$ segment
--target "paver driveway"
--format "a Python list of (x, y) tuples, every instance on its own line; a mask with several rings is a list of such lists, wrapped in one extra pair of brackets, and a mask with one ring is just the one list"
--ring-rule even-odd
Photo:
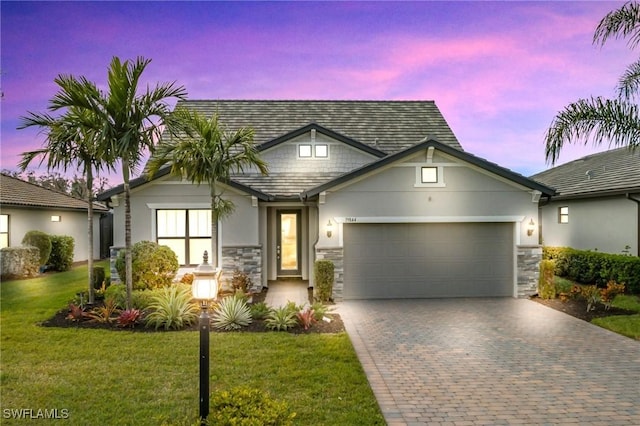
[(640, 342), (613, 333), (528, 300), (504, 298), (500, 299), (468, 299), (349, 301), (340, 303), (338, 309), (389, 425), (474, 425), (521, 424), (640, 425)]

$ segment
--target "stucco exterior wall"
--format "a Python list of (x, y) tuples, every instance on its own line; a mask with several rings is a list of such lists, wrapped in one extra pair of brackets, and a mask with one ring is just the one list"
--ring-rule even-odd
[[(87, 213), (82, 211), (48, 210), (2, 208), (2, 214), (9, 214), (9, 246), (20, 246), (24, 236), (28, 231), (37, 230), (54, 235), (67, 235), (74, 238), (74, 262), (84, 261), (88, 260), (88, 222)], [(100, 214), (95, 214), (93, 223), (94, 243), (94, 259), (98, 259), (100, 255)], [(61, 222), (51, 222), (51, 215), (61, 215)]]
[[(319, 222), (322, 226), (330, 220), (337, 223), (331, 239), (327, 237), (325, 232), (320, 232), (319, 247), (339, 246), (341, 235), (340, 220), (352, 220), (349, 218), (370, 218), (373, 222), (377, 216), (382, 221), (406, 221), (427, 222), (431, 221), (488, 222), (495, 221), (520, 222), (520, 232), (516, 234), (517, 244), (533, 245), (538, 243), (538, 205), (532, 201), (531, 191), (457, 162), (438, 161), (434, 157), (434, 163), (442, 166), (444, 186), (422, 187), (416, 185), (416, 170), (422, 164), (413, 159), (392, 167), (354, 183), (335, 190), (327, 191), (324, 204), (319, 205), (320, 214)], [(527, 235), (527, 225), (532, 218), (536, 224), (535, 230), (531, 236)]]
[[(602, 252), (620, 254), (629, 245), (631, 255), (638, 255), (638, 203), (621, 196), (616, 197), (598, 198), (576, 200), (553, 201), (541, 208), (543, 231), (542, 239), (545, 246), (564, 246), (584, 250), (596, 250)], [(559, 214), (558, 209), (565, 206), (569, 208), (569, 223), (559, 223)]]
[[(164, 180), (159, 180), (135, 189), (131, 195), (132, 239), (133, 243), (144, 240), (156, 241), (156, 225), (155, 210), (160, 209), (210, 209), (210, 194), (209, 187), (205, 185), (196, 186), (188, 182), (179, 182), (174, 179)], [(242, 194), (232, 188), (225, 188), (224, 198), (230, 200), (235, 204), (236, 208), (232, 216), (223, 219), (221, 231), (222, 246), (252, 246), (259, 245), (258, 220), (258, 207), (253, 207), (251, 196), (246, 194)], [(124, 200), (120, 200), (119, 205), (114, 208), (114, 246), (124, 246), (125, 233), (124, 226)]]

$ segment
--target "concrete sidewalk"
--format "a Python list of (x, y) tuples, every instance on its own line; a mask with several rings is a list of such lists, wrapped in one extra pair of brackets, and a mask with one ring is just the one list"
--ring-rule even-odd
[(292, 280), (290, 281), (279, 281), (269, 282), (269, 284), (265, 302), (269, 307), (280, 307), (284, 306), (289, 302), (293, 302), (297, 305), (309, 305), (308, 288), (308, 281)]

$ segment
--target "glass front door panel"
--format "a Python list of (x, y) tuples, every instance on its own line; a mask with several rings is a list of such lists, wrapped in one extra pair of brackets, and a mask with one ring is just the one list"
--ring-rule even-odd
[(280, 225), (281, 233), (280, 237), (281, 247), (281, 270), (299, 270), (298, 247), (298, 237), (297, 233), (298, 229), (298, 215), (295, 213), (282, 213), (280, 216)]

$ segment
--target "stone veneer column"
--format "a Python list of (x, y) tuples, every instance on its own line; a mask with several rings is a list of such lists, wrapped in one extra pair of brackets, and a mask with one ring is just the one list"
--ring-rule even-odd
[(222, 257), (223, 279), (231, 279), (235, 270), (240, 270), (248, 275), (252, 282), (252, 291), (262, 291), (262, 247), (258, 245), (256, 246), (227, 246), (222, 248)]
[(111, 276), (110, 281), (113, 284), (123, 284), (120, 278), (115, 266), (118, 256), (119, 252), (126, 247), (112, 246), (110, 248), (110, 272)]
[(539, 273), (539, 266), (542, 259), (542, 246), (538, 245), (531, 246), (517, 246), (517, 298), (526, 298), (537, 293), (537, 289)]
[(316, 248), (316, 260), (331, 260), (334, 264), (334, 283), (332, 296), (335, 302), (343, 300), (344, 276), (344, 249), (341, 247), (335, 247), (333, 248)]

